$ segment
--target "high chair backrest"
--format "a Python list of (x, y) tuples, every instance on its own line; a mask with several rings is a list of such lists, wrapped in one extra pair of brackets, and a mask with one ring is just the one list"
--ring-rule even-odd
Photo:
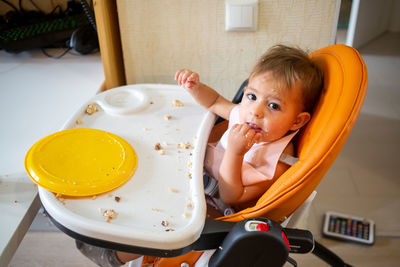
[(241, 211), (229, 216), (224, 217), (220, 219), (231, 221), (239, 221), (246, 218), (257, 216), (262, 216), (281, 223), (294, 212), (308, 197), (315, 189), (338, 155), (355, 123), (362, 106), (367, 88), (367, 71), (364, 61), (355, 49), (344, 45), (333, 45), (317, 50), (309, 55), (314, 59), (321, 68), (324, 74), (324, 89), (318, 103), (313, 112), (310, 122), (302, 129), (297, 142), (297, 155), (300, 160), (287, 170), (263, 195), (254, 206)]

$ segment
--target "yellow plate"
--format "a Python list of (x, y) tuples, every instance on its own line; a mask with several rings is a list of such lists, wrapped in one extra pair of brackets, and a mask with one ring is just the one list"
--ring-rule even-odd
[(133, 174), (137, 166), (137, 157), (136, 153), (130, 144), (120, 137), (111, 133), (95, 129), (77, 128), (62, 131), (52, 134), (40, 140), (31, 147), (25, 158), (25, 169), (34, 182), (46, 189), (52, 192), (70, 196), (87, 196), (94, 195), (106, 192), (116, 188), (126, 182)]

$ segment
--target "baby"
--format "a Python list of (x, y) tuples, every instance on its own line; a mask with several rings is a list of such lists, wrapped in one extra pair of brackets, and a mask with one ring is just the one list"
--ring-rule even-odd
[[(175, 80), (191, 94), (198, 103), (210, 111), (225, 119), (229, 120), (229, 128), (224, 134), (218, 144), (209, 144), (205, 160), (205, 171), (211, 176), (218, 180), (218, 190), (219, 196), (223, 203), (241, 209), (249, 206), (261, 196), (276, 179), (289, 168), (288, 161), (283, 160), (295, 154), (292, 139), (298, 131), (302, 127), (310, 120), (312, 108), (319, 97), (323, 82), (322, 72), (306, 53), (299, 49), (286, 46), (279, 45), (271, 48), (261, 58), (255, 66), (251, 73), (240, 104), (234, 104), (223, 97), (211, 88), (200, 82), (198, 74), (189, 70), (178, 70), (175, 75)], [(221, 208), (217, 203), (216, 208)]]
[[(243, 98), (240, 104), (234, 104), (200, 81), (197, 73), (187, 70), (178, 70), (175, 75), (175, 80), (189, 92), (199, 104), (223, 118), (229, 121), (229, 128), (222, 136), (219, 142), (208, 144), (205, 161), (205, 169), (207, 173), (218, 181), (218, 194), (222, 204), (215, 200), (215, 194), (208, 198), (208, 214), (216, 215), (216, 211), (224, 213), (226, 205), (241, 209), (252, 205), (289, 166), (285, 158), (295, 155), (292, 139), (301, 127), (305, 125), (310, 119), (313, 107), (319, 96), (322, 86), (322, 72), (304, 51), (298, 49), (280, 45), (271, 48), (261, 58), (255, 66), (249, 78), (248, 84), (245, 88)], [(82, 253), (101, 266), (119, 266), (142, 255), (127, 253), (93, 246), (77, 241), (77, 247)]]

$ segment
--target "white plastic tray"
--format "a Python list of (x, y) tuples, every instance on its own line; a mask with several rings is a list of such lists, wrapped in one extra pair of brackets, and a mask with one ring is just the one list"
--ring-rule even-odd
[[(138, 165), (135, 173), (130, 180), (117, 189), (95, 197), (58, 199), (53, 193), (39, 187), (40, 198), (46, 210), (61, 225), (74, 232), (89, 237), (129, 245), (159, 249), (179, 249), (191, 244), (199, 238), (205, 222), (206, 210), (203, 190), (202, 169), (207, 139), (215, 121), (215, 116), (197, 104), (185, 90), (177, 86), (154, 84), (138, 84), (116, 88), (97, 95), (85, 104), (65, 125), (63, 129), (82, 127), (100, 129), (119, 135), (131, 144), (138, 156)], [(108, 222), (101, 212), (113, 208), (117, 213), (117, 217)], [(100, 110), (91, 115), (86, 113), (87, 104), (95, 104)], [(179, 143), (187, 143), (193, 146), (187, 149), (178, 147)], [(185, 106), (179, 107), (173, 105), (174, 100), (180, 100)], [(165, 154), (161, 154), (155, 148), (159, 142)], [(120, 197), (120, 202), (115, 201), (115, 197)], [(168, 222), (167, 226), (163, 225), (162, 221)], [(165, 116), (171, 116), (168, 121)]]

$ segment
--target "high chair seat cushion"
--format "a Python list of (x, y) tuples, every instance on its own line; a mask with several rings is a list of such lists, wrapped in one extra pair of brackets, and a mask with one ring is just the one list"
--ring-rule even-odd
[(321, 68), (324, 74), (324, 88), (319, 101), (313, 112), (311, 120), (301, 131), (297, 143), (297, 154), (299, 161), (286, 171), (264, 194), (258, 201), (255, 206), (246, 209), (234, 214), (220, 218), (221, 220), (236, 221), (251, 217), (266, 217), (281, 223), (294, 212), (307, 198), (315, 189), (327, 171), (338, 155), (355, 123), (357, 117), (361, 109), (363, 100), (365, 96), (367, 87), (367, 70), (364, 62), (359, 53), (354, 48), (339, 44), (326, 47), (311, 53), (310, 57), (314, 59)]

